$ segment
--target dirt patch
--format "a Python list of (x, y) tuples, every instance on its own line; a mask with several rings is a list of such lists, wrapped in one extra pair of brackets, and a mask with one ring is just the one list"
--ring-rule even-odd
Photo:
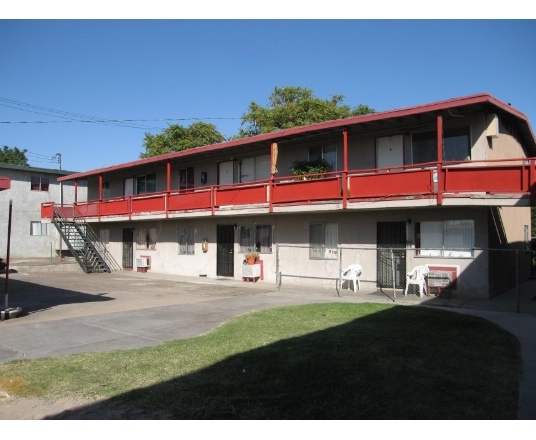
[(49, 399), (33, 398), (18, 398), (2, 393), (0, 397), (0, 420), (41, 420), (45, 419), (64, 420), (162, 420), (171, 418), (167, 412), (149, 412), (126, 405), (111, 405), (104, 400), (96, 400), (68, 398)]

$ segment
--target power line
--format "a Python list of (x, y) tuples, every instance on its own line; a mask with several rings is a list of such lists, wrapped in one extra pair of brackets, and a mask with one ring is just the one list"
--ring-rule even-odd
[(139, 125), (125, 124), (119, 122), (115, 122), (104, 118), (98, 118), (91, 116), (68, 112), (21, 102), (4, 98), (0, 98), (0, 106), (11, 108), (17, 110), (40, 114), (47, 116), (53, 116), (68, 120), (80, 121), (81, 119), (87, 122), (99, 124), (120, 126), (147, 130), (148, 129), (153, 129), (156, 127), (151, 127)]
[(195, 120), (199, 121), (210, 120), (239, 120), (242, 118), (230, 117), (205, 117), (203, 118), (193, 117), (191, 118), (174, 118), (152, 119), (135, 119), (113, 120), (60, 120), (38, 121), (0, 121), (1, 124), (37, 124), (60, 123), (83, 123), (106, 122), (115, 122), (119, 123), (126, 122), (155, 122), (178, 121), (188, 121)]
[(56, 117), (62, 118), (62, 120), (40, 121), (0, 121), (0, 124), (39, 124), (62, 123), (90, 123), (111, 125), (148, 130), (153, 129), (161, 130), (161, 127), (151, 127), (138, 124), (131, 124), (138, 122), (158, 122), (181, 121), (185, 121), (224, 120), (239, 120), (242, 118), (232, 117), (211, 117), (201, 118), (197, 117), (185, 118), (138, 119), (111, 119), (99, 118), (38, 106), (4, 98), (0, 98), (0, 106), (11, 108), (22, 111)]

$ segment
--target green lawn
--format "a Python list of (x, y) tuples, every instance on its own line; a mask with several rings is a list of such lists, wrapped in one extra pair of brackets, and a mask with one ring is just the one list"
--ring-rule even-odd
[(486, 320), (443, 310), (391, 305), (334, 303), (277, 308), (245, 315), (231, 321), (204, 336), (167, 343), (154, 347), (11, 362), (0, 366), (0, 388), (22, 396), (42, 396), (107, 397), (111, 405), (126, 401), (131, 406), (152, 411), (167, 410), (176, 419), (516, 419), (521, 364), (519, 343), (515, 337)]

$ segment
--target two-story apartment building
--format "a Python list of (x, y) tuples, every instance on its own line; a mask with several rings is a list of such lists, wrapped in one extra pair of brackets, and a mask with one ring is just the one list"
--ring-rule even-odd
[[(485, 93), (449, 100), (310, 125), (220, 143), (61, 177), (58, 181), (75, 183), (75, 203), (60, 210), (66, 217), (84, 218), (124, 269), (136, 269), (136, 262), (148, 262), (151, 271), (196, 276), (242, 278), (244, 254), (253, 249), (261, 254), (264, 283), (275, 283), (285, 273), (298, 273), (313, 280), (325, 272), (337, 277), (341, 266), (357, 261), (363, 265), (362, 288), (377, 288), (390, 268), (382, 268), (381, 249), (405, 249), (392, 278), (402, 290), (407, 270), (432, 258), (455, 271), (457, 294), (489, 298), (505, 289), (494, 281), (494, 268), (499, 263), (483, 250), (525, 245), (530, 227), (530, 206), (534, 204), (536, 142), (526, 115)], [(296, 177), (292, 171), (295, 162), (324, 159), (330, 168), (318, 176)], [(76, 200), (76, 188), (80, 180), (88, 181), (88, 202)], [(276, 249), (292, 247), (307, 249), (284, 261)], [(52, 221), (58, 206), (44, 203), (41, 216)], [(378, 254), (372, 259), (364, 255), (370, 250)]]
[[(61, 243), (58, 231), (47, 222), (43, 222), (41, 218), (41, 204), (46, 201), (53, 201), (58, 204), (74, 202), (74, 184), (70, 182), (58, 182), (58, 178), (73, 174), (73, 171), (33, 167), (0, 163), (0, 187), (7, 186), (0, 194), (0, 258), (6, 258), (9, 201), (12, 200), (12, 220), (10, 257), (15, 258), (50, 258), (51, 253), (55, 256), (60, 249), (67, 251), (66, 245)], [(87, 190), (85, 184), (80, 183), (78, 190), (79, 200), (87, 200)]]

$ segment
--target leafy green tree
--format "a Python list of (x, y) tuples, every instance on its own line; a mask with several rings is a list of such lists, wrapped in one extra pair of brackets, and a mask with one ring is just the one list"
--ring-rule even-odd
[(4, 163), (14, 165), (18, 165), (29, 166), (28, 161), (26, 155), (27, 149), (20, 150), (16, 147), (11, 148), (5, 145), (0, 151), (0, 163)]
[(371, 113), (375, 110), (363, 104), (353, 108), (343, 103), (344, 95), (334, 95), (329, 99), (322, 99), (314, 96), (310, 89), (299, 87), (286, 87), (280, 88), (276, 87), (270, 98), (268, 106), (264, 107), (253, 101), (249, 105), (247, 111), (242, 117), (242, 127), (237, 137), (246, 137), (304, 125)]
[(203, 122), (196, 122), (187, 127), (176, 124), (169, 125), (162, 133), (155, 135), (148, 133), (145, 134), (143, 145), (146, 151), (140, 154), (140, 158), (146, 158), (197, 147), (207, 145), (223, 142), (225, 140), (225, 136), (217, 130), (215, 125)]

